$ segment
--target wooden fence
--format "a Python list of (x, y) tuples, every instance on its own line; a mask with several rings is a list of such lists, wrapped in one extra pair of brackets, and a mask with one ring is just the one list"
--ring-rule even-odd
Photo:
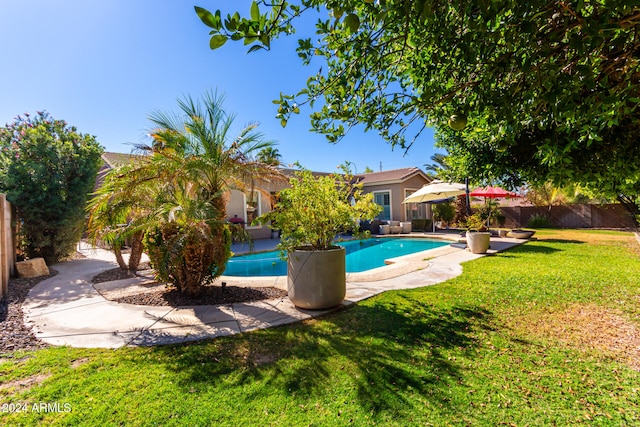
[(503, 213), (506, 217), (505, 227), (512, 228), (526, 227), (529, 220), (534, 214), (543, 215), (549, 218), (551, 226), (567, 228), (599, 228), (622, 229), (634, 228), (634, 223), (630, 213), (621, 204), (608, 204), (604, 205), (586, 204), (575, 204), (573, 205), (566, 205), (546, 207), (504, 207), (500, 208)]
[(12, 225), (12, 211), (10, 203), (6, 199), (4, 194), (0, 194), (0, 299), (8, 293), (8, 285), (9, 279), (14, 272), (15, 264), (15, 249)]

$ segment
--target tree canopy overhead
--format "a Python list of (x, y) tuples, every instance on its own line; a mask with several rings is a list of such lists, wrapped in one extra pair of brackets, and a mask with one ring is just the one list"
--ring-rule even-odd
[[(253, 2), (248, 15), (195, 8), (200, 18), (211, 30), (210, 48), (217, 49), (230, 40), (243, 40), (250, 50), (269, 49), (274, 38), (295, 33), (298, 16), (309, 12), (320, 15), (314, 36), (298, 40), (298, 55), (305, 64), (317, 64), (313, 58), (321, 58), (322, 69), (311, 75), (305, 88), (295, 95), (280, 95), (278, 115), (284, 124), (305, 102), (316, 108), (310, 117), (314, 128), (335, 142), (357, 123), (377, 131), (393, 145), (407, 148), (426, 126), (437, 128), (437, 144), (449, 151), (452, 170), (479, 180), (494, 180), (513, 185), (523, 182), (576, 182), (609, 194), (640, 193), (640, 118), (637, 105), (640, 98), (640, 7), (637, 0), (512, 0), (457, 2), (430, 0), (394, 0), (336, 1), (303, 0), (299, 1)], [(466, 116), (469, 124), (461, 131), (455, 131), (446, 124), (451, 115)]]

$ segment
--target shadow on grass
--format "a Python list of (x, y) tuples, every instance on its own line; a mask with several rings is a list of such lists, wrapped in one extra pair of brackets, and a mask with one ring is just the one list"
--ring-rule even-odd
[[(303, 399), (320, 398), (335, 394), (334, 386), (338, 384), (349, 389), (338, 394), (350, 399), (370, 413), (406, 411), (409, 405), (422, 405), (419, 400), (426, 399), (439, 406), (447, 406), (450, 399), (448, 385), (462, 381), (461, 366), (446, 353), (453, 348), (457, 354), (474, 355), (478, 344), (475, 337), (478, 332), (490, 329), (490, 314), (482, 309), (471, 307), (434, 308), (419, 299), (420, 293), (405, 292), (388, 299), (372, 301), (309, 322), (185, 346), (158, 347), (154, 351), (160, 354), (162, 360), (172, 360), (172, 369), (187, 375), (181, 387), (188, 389), (199, 383), (216, 383), (223, 381), (231, 387), (238, 387), (238, 395), (248, 403), (273, 392)], [(227, 373), (233, 377), (231, 385)], [(261, 386), (249, 387), (257, 382)]]
[(585, 244), (586, 242), (577, 240), (557, 239), (546, 239), (543, 238), (533, 241), (529, 244), (525, 244), (514, 247), (506, 251), (500, 253), (500, 257), (511, 258), (516, 257), (520, 254), (549, 254), (563, 251), (562, 247), (555, 247), (544, 245), (547, 244), (551, 245), (564, 244)]
[(571, 244), (584, 244), (587, 242), (578, 240), (562, 239), (558, 239), (548, 238), (550, 239), (544, 238), (539, 238), (538, 241), (541, 242), (550, 243)]
[(538, 244), (539, 245), (521, 245), (499, 253), (499, 257), (511, 258), (518, 257), (519, 254), (548, 254), (560, 252), (563, 250), (557, 248), (546, 246)]

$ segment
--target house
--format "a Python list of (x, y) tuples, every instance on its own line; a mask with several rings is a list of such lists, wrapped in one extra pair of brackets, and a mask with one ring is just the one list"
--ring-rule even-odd
[(375, 202), (384, 208), (378, 218), (384, 221), (410, 221), (413, 219), (431, 218), (431, 205), (422, 203), (403, 204), (402, 201), (408, 196), (433, 180), (429, 177), (417, 167), (411, 167), (371, 173), (359, 175), (363, 178), (359, 181), (363, 184), (363, 192), (368, 193), (372, 193)]
[(288, 186), (288, 181), (281, 181), (277, 182), (263, 182), (257, 183), (257, 188), (252, 191), (246, 191), (232, 190), (229, 192), (226, 206), (227, 216), (230, 222), (234, 222), (244, 224), (244, 227), (253, 239), (263, 239), (271, 237), (271, 230), (268, 226), (256, 225), (252, 225), (253, 220), (263, 214), (272, 210), (276, 199), (277, 193)]
[[(402, 204), (403, 199), (431, 181), (429, 177), (417, 167), (399, 169), (356, 175), (356, 179), (363, 184), (363, 192), (372, 194), (376, 203), (382, 206), (383, 210), (378, 219), (386, 221), (409, 221), (416, 219), (431, 218), (431, 206), (427, 204)], [(268, 226), (252, 225), (254, 219), (272, 209), (278, 192), (288, 186), (288, 180), (274, 182), (257, 182), (254, 190), (244, 191), (232, 190), (227, 194), (226, 214), (229, 222), (242, 223), (253, 239), (271, 238), (271, 230)], [(98, 184), (108, 170), (130, 163), (135, 160), (137, 156), (128, 154), (105, 152), (102, 156), (104, 164), (99, 173)], [(285, 168), (281, 170), (287, 178), (293, 176), (295, 170)], [(312, 172), (316, 175), (330, 175), (323, 172)]]

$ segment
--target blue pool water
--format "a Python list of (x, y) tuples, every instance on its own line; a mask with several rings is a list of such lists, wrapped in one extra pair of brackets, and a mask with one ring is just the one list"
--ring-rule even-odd
[[(351, 273), (364, 271), (386, 265), (383, 261), (387, 259), (435, 248), (448, 245), (449, 243), (437, 240), (402, 238), (372, 238), (365, 240), (350, 241), (337, 243), (346, 248), (346, 271)], [(287, 274), (287, 263), (279, 258), (279, 251), (268, 252), (235, 256), (228, 261), (224, 275), (233, 276), (279, 276)]]

